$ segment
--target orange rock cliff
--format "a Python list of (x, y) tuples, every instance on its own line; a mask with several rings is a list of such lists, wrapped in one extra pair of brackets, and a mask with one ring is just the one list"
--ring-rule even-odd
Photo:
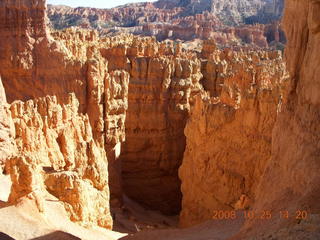
[[(319, 19), (320, 1), (316, 0), (304, 1), (287, 0), (283, 23), (288, 39), (288, 43), (285, 54), (288, 69), (290, 76), (286, 99), (273, 130), (271, 156), (267, 163), (256, 194), (256, 202), (253, 209), (260, 211), (265, 208), (277, 212), (285, 210), (298, 218), (289, 221), (276, 218), (268, 223), (249, 221), (243, 231), (242, 239), (247, 239), (253, 233), (261, 238), (268, 236), (283, 239), (318, 239), (320, 235), (320, 212), (318, 199), (320, 194), (319, 184), (319, 144), (320, 132), (319, 123), (320, 115), (319, 74), (320, 70), (319, 65), (320, 17)], [(304, 211), (309, 214), (307, 218), (301, 218), (298, 213)]]
[(72, 220), (86, 227), (98, 226), (111, 229), (113, 222), (109, 206), (121, 206), (125, 195), (146, 207), (169, 215), (180, 214), (180, 226), (189, 227), (211, 219), (215, 210), (295, 211), (304, 210), (310, 214), (308, 221), (284, 221), (278, 217), (266, 222), (247, 220), (235, 239), (264, 239), (270, 235), (280, 239), (303, 239), (308, 234), (316, 239), (319, 229), (319, 135), (319, 66), (320, 2), (316, 0), (299, 1), (287, 0), (283, 22), (288, 41), (284, 62), (281, 51), (231, 48), (219, 49), (215, 40), (202, 40), (201, 51), (190, 50), (190, 44), (167, 40), (159, 43), (154, 37), (145, 37), (122, 34), (112, 37), (101, 37), (97, 31), (75, 28), (49, 32), (47, 25), (45, 0), (30, 1), (24, 0), (6, 1), (0, 3), (0, 107), (0, 169), (10, 176), (12, 184), (8, 202), (15, 205), (22, 198), (27, 197), (35, 201), (40, 212), (47, 211), (43, 206), (49, 194), (61, 202)]

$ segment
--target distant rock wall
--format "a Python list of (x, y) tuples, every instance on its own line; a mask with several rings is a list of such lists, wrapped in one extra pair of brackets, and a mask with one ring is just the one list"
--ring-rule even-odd
[[(48, 9), (48, 14), (53, 27), (57, 29), (61, 29), (73, 26), (78, 26), (91, 29), (97, 29), (103, 35), (115, 35), (124, 32), (142, 36), (156, 36), (157, 40), (161, 41), (167, 39), (181, 40), (188, 41), (196, 39), (206, 39), (213, 38), (224, 46), (229, 45), (242, 45), (247, 44), (261, 48), (276, 47), (265, 37), (272, 28), (275, 35), (281, 30), (268, 27), (278, 22), (282, 14), (283, 4), (283, 0), (260, 0), (250, 1), (246, 0), (220, 1), (209, 0), (193, 1), (174, 1), (160, 0), (153, 3), (145, 3), (129, 4), (115, 8), (109, 9), (81, 8), (72, 8), (64, 6), (54, 6), (50, 5)], [(281, 39), (272, 39), (278, 43), (286, 43)], [(230, 34), (230, 32), (236, 32), (236, 34)]]

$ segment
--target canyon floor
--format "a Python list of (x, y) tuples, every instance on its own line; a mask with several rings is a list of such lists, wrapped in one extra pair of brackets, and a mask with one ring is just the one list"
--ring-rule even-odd
[(36, 201), (31, 197), (24, 197), (15, 205), (10, 205), (6, 202), (10, 192), (11, 182), (9, 176), (0, 176), (1, 189), (0, 190), (0, 233), (0, 239), (6, 239), (4, 234), (13, 238), (21, 240), (34, 239), (44, 239), (49, 240), (53, 239), (66, 240), (75, 240), (79, 239), (88, 240), (98, 239), (121, 240), (137, 240), (142, 239), (167, 240), (221, 240), (228, 239), (239, 231), (245, 219), (209, 221), (191, 228), (183, 229), (177, 227), (178, 222), (176, 217), (169, 217), (157, 212), (145, 209), (138, 204), (128, 199), (125, 200), (125, 207), (115, 210), (114, 228), (113, 231), (104, 229), (99, 227), (87, 228), (82, 227), (77, 224), (70, 221), (63, 205), (53, 195), (47, 195), (45, 200), (44, 213), (39, 212)]

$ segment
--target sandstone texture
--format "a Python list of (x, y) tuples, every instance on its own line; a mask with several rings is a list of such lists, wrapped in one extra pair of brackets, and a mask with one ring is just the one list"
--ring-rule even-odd
[[(9, 145), (10, 137), (16, 136), (16, 142), (19, 150), (7, 164), (7, 171), (11, 174), (13, 183), (10, 201), (15, 202), (21, 197), (32, 193), (38, 200), (40, 210), (42, 192), (48, 186), (54, 186), (48, 191), (64, 202), (70, 214), (72, 220), (81, 222), (85, 224), (95, 224), (111, 229), (112, 223), (109, 213), (108, 169), (107, 155), (111, 161), (115, 160), (116, 147), (124, 140), (124, 130), (125, 112), (127, 108), (127, 99), (129, 74), (120, 70), (109, 72), (107, 60), (101, 56), (100, 47), (109, 47), (107, 42), (99, 43), (96, 31), (69, 30), (63, 33), (49, 34), (46, 25), (46, 9), (45, 1), (37, 1), (33, 2), (20, 0), (13, 2), (0, 2), (0, 18), (1, 26), (0, 49), (1, 55), (0, 60), (2, 67), (0, 71), (7, 94), (9, 102), (19, 99), (25, 101), (11, 104), (11, 114), (5, 103), (5, 96), (1, 93), (1, 131), (2, 145)], [(1, 149), (1, 161), (8, 159), (11, 151), (9, 146)], [(43, 176), (43, 168), (58, 171), (48, 176)], [(14, 115), (16, 131), (11, 130), (10, 114)], [(70, 94), (75, 92), (70, 103)], [(78, 108), (81, 113), (77, 121)], [(49, 94), (56, 97), (44, 97)], [(63, 108), (71, 108), (69, 112)], [(90, 207), (96, 210), (90, 212)], [(82, 164), (83, 169), (77, 168)], [(75, 172), (75, 167), (80, 172)], [(61, 183), (60, 187), (57, 182)]]
[[(275, 111), (277, 101), (280, 97), (279, 89), (282, 67), (282, 62), (279, 53), (266, 52), (252, 53), (243, 53), (235, 48), (236, 54), (229, 50), (221, 51), (216, 48), (215, 41), (204, 41), (202, 53), (186, 50), (183, 44), (170, 41), (159, 42), (149, 37), (143, 38), (125, 34), (113, 37), (100, 37), (97, 31), (72, 28), (61, 31), (54, 31), (49, 35), (46, 25), (45, 4), (41, 1), (33, 5), (27, 2), (22, 1), (23, 8), (18, 8), (18, 3), (2, 7), (4, 12), (2, 21), (4, 26), (1, 30), (6, 37), (0, 38), (1, 43), (7, 47), (2, 49), (3, 54), (2, 62), (5, 67), (0, 70), (10, 101), (17, 99), (25, 100), (55, 94), (57, 104), (68, 105), (69, 92), (74, 92), (79, 102), (80, 113), (88, 116), (88, 121), (92, 129), (92, 137), (97, 149), (105, 149), (109, 164), (110, 188), (112, 203), (121, 204), (123, 192), (137, 201), (153, 209), (159, 210), (167, 214), (177, 214), (181, 207), (181, 195), (178, 169), (182, 162), (186, 145), (185, 127), (192, 107), (199, 96), (205, 103), (210, 97), (217, 98), (210, 101), (220, 101), (234, 109), (247, 108), (238, 118), (248, 112), (253, 115), (247, 118), (255, 118), (259, 111)], [(264, 34), (264, 26), (255, 26), (262, 29), (255, 33), (246, 29), (242, 31), (230, 30), (230, 35), (243, 35), (249, 42), (266, 47), (268, 43)], [(216, 19), (214, 15), (206, 13), (202, 15), (191, 16), (181, 20), (191, 22), (192, 18), (205, 24), (211, 19)], [(271, 106), (260, 106), (258, 98), (264, 88)], [(62, 8), (67, 11), (80, 11), (87, 16), (98, 10), (72, 9)], [(270, 113), (266, 121), (271, 130), (275, 115)], [(37, 20), (37, 25), (15, 24), (26, 20)], [(12, 47), (12, 43), (19, 45), (26, 55), (20, 56), (22, 51), (15, 52)], [(71, 173), (61, 177), (70, 183), (76, 177)], [(113, 10), (121, 12), (124, 19), (129, 12), (121, 8)], [(58, 177), (54, 174), (47, 182), (53, 185)], [(262, 130), (257, 135), (259, 139), (269, 135)], [(261, 145), (266, 147), (267, 153), (269, 140), (261, 140)], [(74, 163), (68, 157), (65, 164), (73, 167)], [(75, 187), (86, 193), (87, 185)], [(156, 12), (153, 5), (143, 5), (151, 11)], [(29, 162), (28, 157), (16, 161)], [(253, 166), (248, 175), (257, 170)], [(278, 65), (274, 69), (268, 65), (273, 64)], [(10, 14), (10, 11), (19, 13), (18, 15)], [(62, 192), (62, 189), (56, 190), (50, 192)], [(18, 65), (14, 59), (23, 63)], [(21, 41), (27, 45), (20, 46)], [(251, 145), (252, 140), (245, 144)], [(160, 7), (167, 9), (168, 5)], [(173, 6), (173, 12), (178, 10)], [(251, 129), (247, 134), (253, 134)], [(247, 195), (249, 190), (243, 190)], [(239, 198), (238, 193), (233, 198)], [(224, 204), (229, 204), (230, 198)]]
[(69, 30), (64, 33), (49, 34), (46, 24), (46, 8), (45, 1), (32, 2), (22, 0), (13, 2), (2, 2), (0, 6), (0, 21), (1, 27), (0, 48), (1, 56), (0, 60), (2, 67), (0, 71), (9, 103), (17, 99), (24, 100), (51, 95), (56, 95), (59, 103), (64, 103), (69, 93), (74, 92), (80, 104), (79, 108), (82, 113), (88, 113), (90, 121), (94, 134), (94, 139), (98, 141), (101, 146), (105, 144), (112, 146), (122, 141), (125, 127), (118, 125), (114, 126), (115, 122), (120, 125), (124, 120), (124, 113), (127, 105), (126, 103), (128, 75), (127, 73), (109, 71), (106, 59), (101, 56), (100, 49), (109, 47), (107, 42), (100, 42), (96, 31)]
[[(211, 219), (214, 215), (214, 211), (246, 209), (255, 202), (255, 191), (266, 164), (271, 155), (271, 135), (282, 98), (282, 91), (287, 75), (285, 65), (279, 52), (240, 52), (227, 50), (221, 51), (214, 48), (214, 43), (207, 41), (204, 45), (202, 56), (207, 56), (207, 59), (202, 59), (202, 68), (204, 77), (202, 81), (205, 89), (209, 91), (211, 96), (211, 100), (197, 98), (186, 125), (185, 132), (187, 142), (182, 165), (179, 170), (179, 175), (182, 182), (182, 210), (180, 214), (180, 224), (185, 227), (193, 225)], [(210, 46), (213, 51), (209, 52)]]

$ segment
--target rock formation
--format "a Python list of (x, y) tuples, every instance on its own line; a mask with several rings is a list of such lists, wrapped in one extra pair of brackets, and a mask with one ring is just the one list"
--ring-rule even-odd
[[(271, 70), (265, 66), (256, 71), (261, 58), (271, 59), (269, 64), (274, 63), (278, 66), (281, 61), (267, 53), (245, 56), (238, 53), (234, 55), (226, 50), (220, 55), (220, 51), (210, 47), (206, 42), (200, 60), (195, 52), (187, 51), (178, 43), (168, 42), (158, 43), (152, 38), (144, 38), (125, 35), (109, 38), (99, 38), (97, 31), (70, 29), (59, 32), (48, 33), (45, 25), (44, 2), (39, 2), (35, 6), (23, 1), (24, 8), (17, 8), (18, 5), (10, 4), (7, 12), (2, 4), (3, 17), (2, 21), (4, 25), (14, 21), (12, 12), (19, 11), (18, 21), (37, 19), (38, 25), (9, 25), (1, 30), (7, 37), (0, 40), (6, 48), (2, 49), (3, 55), (2, 62), (5, 67), (1, 71), (10, 100), (17, 99), (25, 100), (31, 98), (48, 95), (57, 95), (57, 103), (67, 104), (68, 92), (74, 92), (79, 101), (80, 112), (88, 115), (88, 120), (92, 129), (92, 136), (97, 148), (105, 149), (108, 156), (111, 194), (113, 198), (121, 202), (123, 181), (124, 192), (130, 197), (152, 208), (171, 214), (179, 212), (181, 200), (180, 183), (178, 176), (178, 169), (182, 161), (186, 140), (183, 133), (191, 106), (194, 102), (194, 96), (199, 94), (206, 98), (207, 94), (200, 83), (200, 80), (213, 97), (220, 96), (221, 100), (235, 108), (240, 108), (242, 94), (248, 90), (252, 96), (257, 87), (256, 78), (263, 78), (263, 89), (272, 89), (269, 76), (264, 73)], [(231, 82), (237, 81), (235, 75), (241, 72), (248, 85), (237, 86)], [(255, 62), (251, 75), (235, 69), (242, 68), (251, 61)], [(10, 42), (16, 43), (23, 42), (22, 51), (14, 52)], [(200, 21), (205, 22), (209, 14), (195, 17)], [(125, 139), (125, 125), (126, 127), (126, 141), (120, 157), (121, 144)], [(20, 64), (8, 59), (16, 59), (24, 63)], [(229, 61), (242, 62), (227, 65)], [(51, 177), (49, 182), (53, 183), (56, 179)], [(129, 105), (128, 116), (125, 116)], [(73, 166), (73, 162), (65, 164)], [(21, 52), (27, 54), (21, 57)], [(146, 5), (148, 9), (153, 7)]]
[(188, 226), (212, 219), (214, 211), (225, 210), (243, 209), (251, 206), (255, 200), (255, 191), (271, 152), (271, 133), (277, 116), (278, 106), (282, 98), (282, 90), (287, 75), (283, 61), (279, 52), (241, 52), (227, 50), (221, 51), (211, 49), (211, 53), (208, 57), (208, 49), (212, 42), (205, 42), (202, 55), (207, 57), (202, 63), (203, 78), (202, 82), (206, 90), (210, 92), (212, 97), (210, 101), (205, 101), (198, 97), (192, 110), (185, 129), (187, 143), (182, 165), (179, 170), (179, 175), (182, 182), (182, 190), (183, 196), (180, 222), (181, 226)]
[(9, 109), (9, 105), (7, 103), (5, 92), (2, 83), (1, 78), (0, 80), (0, 174), (2, 174), (3, 166), (4, 168), (5, 161), (13, 155), (14, 155), (16, 150), (14, 141), (15, 133), (14, 125), (11, 117), (11, 113)]
[(45, 193), (45, 189), (64, 203), (65, 207), (73, 221), (80, 222), (85, 225), (95, 224), (109, 229), (113, 226), (109, 210), (108, 166), (105, 149), (98, 147), (93, 138), (89, 120), (87, 115), (78, 114), (79, 103), (74, 94), (70, 94), (66, 105), (58, 105), (56, 97), (49, 97), (30, 100), (26, 102), (16, 101), (10, 107), (16, 130), (16, 136), (15, 141), (19, 150), (16, 156), (6, 162), (6, 169), (11, 176), (12, 184), (9, 202), (14, 202), (25, 196), (30, 195), (36, 199), (40, 211), (45, 211), (42, 207)]
[[(167, 39), (182, 40), (187, 41), (197, 39), (204, 39), (213, 38), (224, 46), (237, 44), (238, 45), (248, 44), (262, 48), (277, 46), (270, 45), (272, 41), (266, 38), (268, 28), (269, 36), (272, 29), (275, 35), (281, 30), (268, 27), (279, 20), (282, 14), (283, 0), (274, 1), (260, 0), (250, 1), (246, 0), (236, 1), (215, 1), (211, 0), (191, 1), (174, 1), (160, 0), (153, 3), (147, 3), (129, 4), (115, 8), (109, 9), (79, 8), (72, 8), (64, 6), (49, 6), (48, 12), (53, 28), (58, 29), (74, 26), (78, 26), (91, 29), (97, 29), (102, 35), (115, 35), (121, 33), (131, 33), (142, 36), (156, 36), (157, 40), (161, 41)], [(273, 39), (278, 43), (284, 43), (285, 39)], [(243, 26), (238, 26), (244, 23), (249, 23)]]
[[(276, 215), (280, 211), (289, 211), (290, 219), (281, 219), (276, 216), (267, 223), (259, 221), (248, 221), (242, 239), (248, 239), (247, 236), (254, 235), (261, 239), (267, 236), (272, 238), (291, 239), (318, 239), (320, 231), (319, 226), (320, 212), (318, 199), (320, 193), (319, 184), (319, 140), (320, 132), (319, 125), (320, 113), (319, 77), (320, 71), (319, 64), (320, 20), (319, 16), (320, 0), (299, 1), (287, 0), (283, 22), (288, 40), (286, 51), (286, 59), (290, 76), (290, 87), (288, 88), (286, 100), (278, 117), (273, 133), (271, 158), (268, 162), (256, 195), (257, 200), (253, 210), (270, 209)], [(300, 216), (298, 211), (307, 211), (307, 218)], [(239, 235), (234, 239), (240, 239)]]
[[(0, 48), (1, 55), (0, 62), (3, 67), (0, 71), (9, 102), (18, 99), (23, 100), (50, 95), (56, 95), (59, 102), (63, 102), (67, 97), (68, 93), (74, 92), (80, 103), (80, 111), (89, 115), (90, 123), (94, 132), (94, 139), (98, 141), (100, 145), (114, 145), (123, 140), (124, 126), (112, 126), (111, 122), (124, 122), (126, 103), (128, 77), (127, 73), (108, 71), (108, 62), (101, 56), (100, 49), (108, 47), (106, 42), (99, 42), (96, 31), (68, 30), (62, 36), (58, 33), (51, 36), (48, 32), (46, 26), (45, 1), (37, 1), (35, 5), (27, 1), (21, 0), (13, 3), (2, 2), (0, 6), (1, 15), (0, 20), (1, 27)], [(107, 135), (113, 131), (117, 131), (116, 140)], [(118, 108), (117, 117), (114, 116), (112, 108)], [(104, 121), (109, 123), (104, 125)], [(35, 24), (26, 24), (32, 22)]]
[(204, 0), (179, 0), (177, 1), (159, 0), (152, 3), (134, 3), (125, 5), (110, 9), (106, 9), (84, 8), (80, 7), (75, 9), (65, 6), (57, 6), (49, 5), (48, 14), (55, 28), (61, 29), (67, 27), (76, 26), (100, 28), (106, 28), (111, 25), (122, 27), (130, 27), (152, 22), (160, 22), (167, 23), (175, 19), (182, 17), (199, 15), (212, 13), (227, 24), (239, 24), (247, 21), (265, 23), (271, 23), (272, 21), (279, 20), (282, 15), (283, 7), (283, 0), (234, 0), (230, 1)]
[[(8, 163), (8, 171), (12, 176), (13, 185), (10, 200), (14, 201), (30, 192), (41, 192), (45, 185), (43, 181), (58, 188), (48, 190), (54, 195), (65, 202), (72, 219), (87, 224), (96, 224), (109, 228), (113, 225), (109, 215), (108, 201), (109, 197), (106, 154), (112, 163), (117, 147), (124, 139), (124, 127), (129, 77), (128, 73), (120, 70), (116, 71), (109, 71), (106, 59), (101, 56), (100, 50), (109, 46), (107, 41), (98, 43), (97, 33), (93, 31), (71, 30), (61, 34), (53, 34), (54, 38), (48, 33), (46, 26), (45, 1), (32, 2), (21, 0), (20, 1), (0, 3), (0, 20), (1, 26), (0, 49), (1, 55), (0, 60), (2, 67), (0, 71), (9, 101), (18, 99), (26, 101), (31, 98), (36, 98), (36, 102), (16, 103), (12, 104), (14, 118), (30, 118), (21, 120), (15, 119), (18, 146), (20, 150)], [(65, 114), (69, 114), (76, 118), (77, 104), (69, 102), (69, 92), (76, 93), (71, 99), (79, 99), (79, 110), (85, 117), (80, 116), (78, 123), (68, 123), (70, 116), (61, 116)], [(49, 168), (59, 171), (63, 168), (65, 172), (60, 172), (50, 175), (46, 181), (40, 179), (43, 172), (42, 167)], [(1, 128), (1, 135), (6, 141), (0, 143), (8, 145), (9, 137), (15, 134), (11, 131)], [(7, 147), (1, 150), (1, 162), (10, 156), (6, 153), (11, 149)], [(6, 107), (2, 96), (1, 107), (1, 117), (6, 117)], [(77, 173), (73, 171), (76, 165), (81, 165), (84, 160), (83, 170)], [(8, 130), (10, 126), (9, 118), (0, 119)], [(63, 108), (72, 104), (72, 112), (66, 113)], [(57, 96), (52, 99), (39, 98), (49, 94)], [(66, 194), (72, 186), (73, 195)], [(92, 213), (87, 211), (91, 207), (96, 210)], [(56, 135), (56, 139), (48, 141), (48, 138), (55, 138), (51, 135)], [(46, 140), (48, 145), (37, 142)], [(71, 127), (69, 132), (62, 129)], [(40, 128), (38, 132), (33, 132), (35, 128)], [(71, 125), (80, 124), (72, 129)], [(80, 134), (79, 130), (88, 132)], [(61, 181), (62, 186), (55, 183)], [(46, 125), (48, 120), (50, 126)], [(58, 146), (64, 148), (59, 150)]]
[[(7, 104), (2, 85), (0, 85), (0, 165), (6, 164), (4, 172), (10, 174), (12, 183), (9, 203), (16, 203), (25, 197), (34, 199), (40, 212), (45, 212), (46, 197), (50, 194), (63, 203), (72, 220), (86, 226), (112, 227), (109, 205), (120, 206), (124, 194), (147, 207), (169, 214), (180, 214), (180, 225), (189, 226), (211, 219), (215, 210), (253, 209), (257, 211), (270, 210), (277, 212), (286, 210), (295, 215), (297, 210), (308, 211), (311, 219), (292, 219), (285, 222), (278, 218), (267, 222), (248, 221), (240, 234), (234, 239), (247, 239), (258, 236), (290, 237), (297, 240), (305, 237), (300, 230), (305, 227), (314, 238), (318, 237), (319, 209), (317, 202), (319, 195), (319, 96), (318, 92), (320, 19), (318, 13), (320, 6), (319, 0), (298, 1), (288, 0), (284, 22), (289, 41), (286, 53), (290, 79), (287, 85), (287, 71), (280, 51), (256, 50), (284, 43), (285, 39), (278, 23), (235, 26), (226, 26), (222, 21), (234, 23), (250, 21), (256, 23), (256, 14), (264, 23), (279, 18), (283, 1), (173, 1), (161, 0), (155, 3), (143, 3), (106, 10), (62, 7), (51, 7), (48, 11), (55, 27), (65, 24), (63, 17), (72, 16), (68, 26), (77, 25), (98, 30), (72, 28), (49, 33), (46, 23), (46, 8), (44, 0), (32, 1), (23, 0), (11, 1), (0, 2), (0, 71), (10, 104)], [(106, 31), (100, 28), (104, 24), (132, 28), (135, 34), (156, 35), (157, 38), (136, 36), (129, 34), (105, 37)], [(205, 41), (184, 42), (167, 40), (159, 43), (156, 38), (191, 40), (199, 38)], [(189, 50), (194, 45), (202, 45), (202, 50)], [(62, 23), (53, 21), (62, 16)], [(225, 16), (228, 7), (232, 13)], [(245, 9), (244, 16), (238, 14)], [(81, 20), (74, 23), (73, 18)]]
[(157, 43), (154, 38), (144, 38), (130, 36), (127, 41), (114, 44), (111, 48), (103, 50), (102, 54), (110, 61), (110, 70), (124, 69), (130, 73), (128, 101), (128, 110), (125, 123), (126, 129), (126, 140), (120, 156), (118, 169), (122, 167), (122, 178), (124, 193), (135, 200), (151, 208), (159, 210), (169, 214), (177, 213), (180, 208), (181, 199), (180, 184), (177, 171), (183, 156), (185, 141), (183, 130), (192, 98), (197, 93), (203, 91), (199, 81), (202, 76), (200, 70), (200, 63), (195, 54), (190, 52), (184, 52), (179, 44), (174, 46), (173, 42)]
[[(93, 130), (93, 137), (99, 147), (105, 147), (112, 162), (116, 145), (124, 141), (124, 131), (125, 113), (127, 106), (127, 98), (129, 75), (122, 71), (109, 71), (106, 59), (101, 56), (101, 48), (109, 48), (108, 42), (99, 42), (96, 31), (69, 30), (62, 34), (58, 33), (50, 35), (46, 27), (45, 1), (37, 1), (34, 5), (29, 1), (22, 0), (14, 2), (1, 2), (0, 7), (0, 23), (1, 27), (0, 48), (1, 55), (0, 60), (2, 67), (0, 71), (9, 101), (18, 99), (23, 100), (51, 95), (56, 95), (58, 103), (65, 103), (69, 92), (74, 92), (80, 103), (79, 110), (83, 113), (87, 113)], [(114, 165), (110, 164), (110, 169)]]
[(152, 43), (145, 49), (160, 49), (151, 54), (145, 50), (145, 55), (131, 60), (131, 77), (129, 87), (129, 106), (126, 124), (126, 140), (121, 157), (123, 164), (123, 173), (124, 189), (128, 196), (154, 209), (160, 210), (168, 214), (178, 213), (181, 202), (180, 183), (177, 172), (182, 161), (185, 144), (185, 137), (183, 132), (188, 113), (193, 96), (203, 90), (199, 82), (201, 78), (200, 63), (196, 58), (190, 59), (190, 56), (179, 53), (179, 48)]

